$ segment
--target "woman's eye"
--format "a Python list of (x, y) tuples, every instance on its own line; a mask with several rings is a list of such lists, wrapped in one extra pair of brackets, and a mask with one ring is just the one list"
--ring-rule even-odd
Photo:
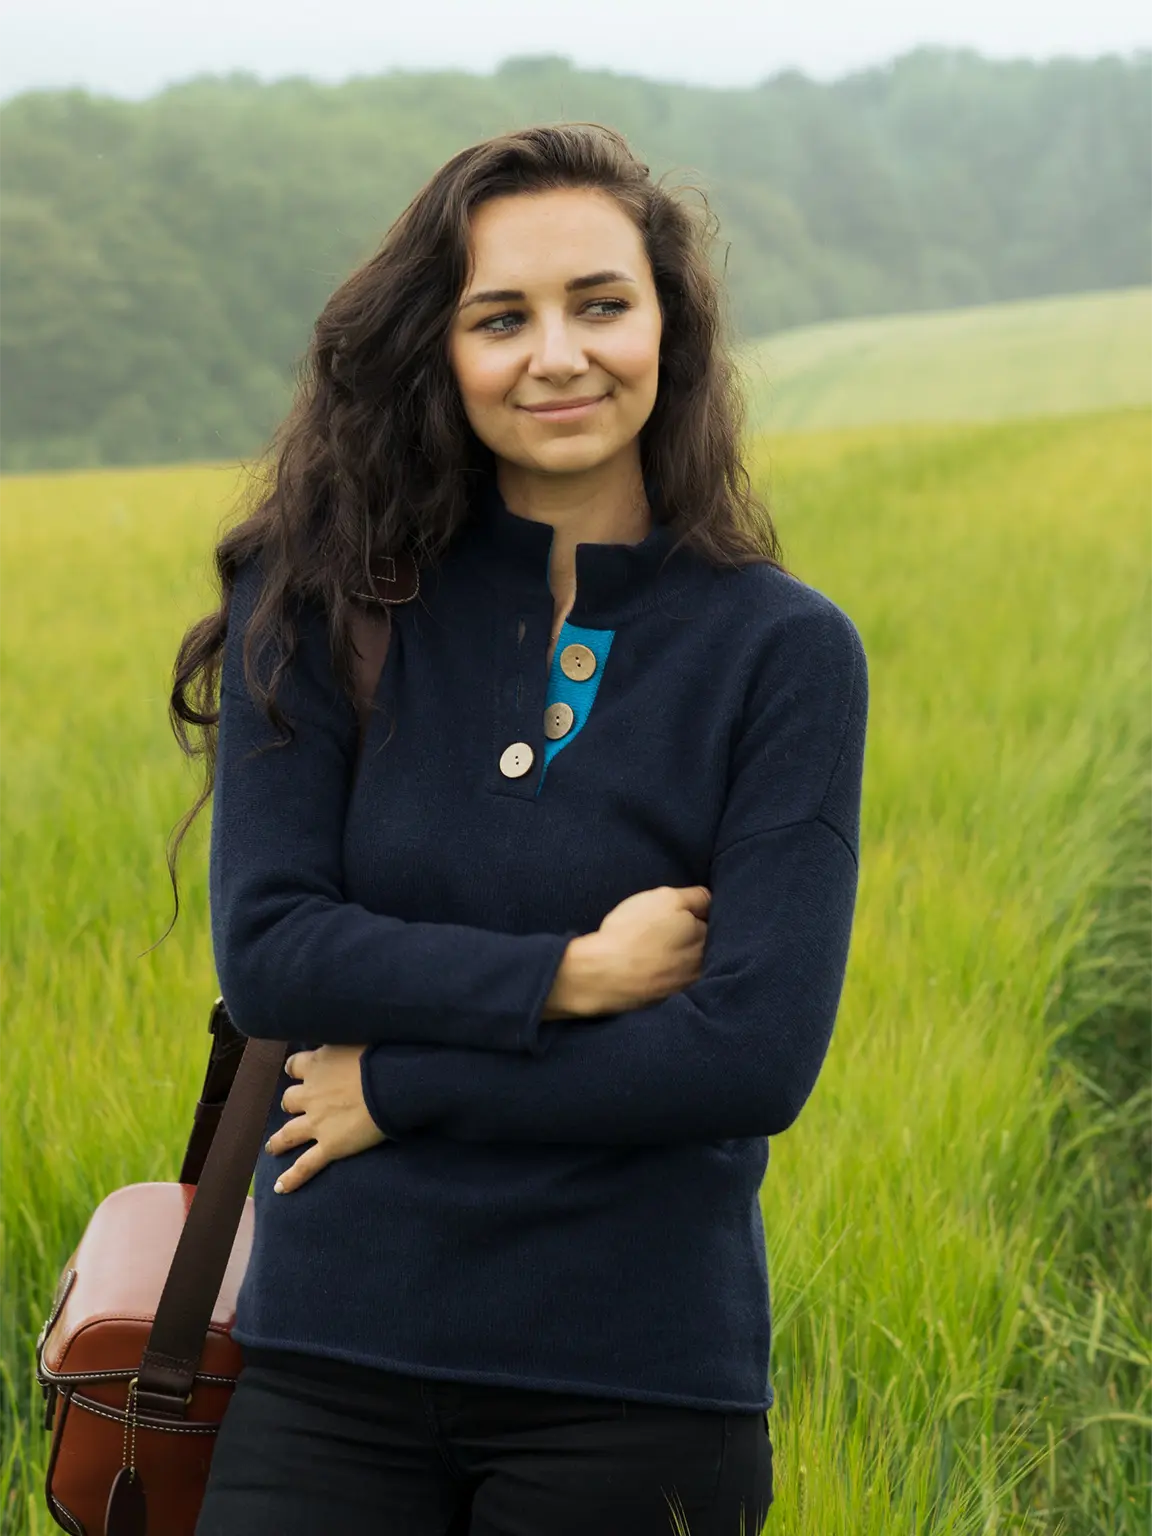
[[(508, 336), (525, 322), (521, 310), (509, 309), (498, 315), (490, 315), (476, 326), (476, 330), (483, 330), (491, 336)], [(587, 303), (581, 311), (583, 316), (593, 312), (593, 319), (612, 319), (632, 307), (625, 298), (595, 298)]]
[(505, 319), (515, 326), (525, 316), (519, 315), (511, 310), (503, 315), (488, 315), (488, 319), (483, 319), (476, 330), (488, 330), (494, 336), (502, 336), (510, 330), (511, 326), (502, 326), (501, 322)]

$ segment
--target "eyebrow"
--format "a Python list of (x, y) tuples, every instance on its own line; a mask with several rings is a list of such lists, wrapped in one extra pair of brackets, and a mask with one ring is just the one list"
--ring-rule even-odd
[[(570, 279), (565, 285), (565, 292), (571, 292), (615, 282), (623, 282), (635, 285), (634, 280), (621, 271), (606, 270)], [(476, 304), (522, 300), (526, 298), (525, 292), (519, 290), (503, 289), (485, 291), (474, 294), (460, 305), (460, 310)]]

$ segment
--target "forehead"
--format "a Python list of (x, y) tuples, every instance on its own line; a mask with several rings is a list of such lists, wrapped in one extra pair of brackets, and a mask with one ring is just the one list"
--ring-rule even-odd
[(608, 195), (589, 189), (559, 189), (541, 193), (519, 194), (491, 199), (472, 212), (470, 223), (473, 270), (468, 288), (543, 286), (576, 275), (608, 268), (620, 270), (642, 283), (649, 272), (641, 235), (630, 218)]

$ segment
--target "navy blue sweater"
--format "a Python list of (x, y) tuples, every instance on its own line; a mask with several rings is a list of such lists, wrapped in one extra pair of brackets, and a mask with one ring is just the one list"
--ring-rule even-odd
[[(640, 544), (578, 544), (576, 600), (546, 667), (554, 604), (548, 581), (551, 527), (510, 512), (488, 480), (438, 568), (425, 567), (417, 600), (399, 608), (359, 771), (355, 710), (336, 685), (322, 609), (298, 604), (299, 645), (279, 694), (297, 733), (289, 746), (252, 752), (277, 737), (244, 686), (240, 645), (261, 581), (255, 559), (238, 577), (225, 648), (210, 860), (211, 927), (221, 993), (242, 1032), (304, 1045), (369, 1042), (361, 1066), (366, 1105), (389, 1140), (328, 1167), (298, 1191), (277, 1197), (272, 1182), (303, 1150), (258, 1159), (255, 1244), (239, 1300), (236, 1339), (435, 1377), (739, 1411), (769, 1408), (770, 1302), (759, 1194), (771, 1137), (790, 1127), (811, 1091), (827, 1049), (844, 978), (855, 895), (868, 674), (856, 628), (826, 596), (769, 565), (719, 569), (674, 542), (661, 521)], [(565, 947), (629, 894), (660, 885), (708, 885), (712, 898), (701, 978), (663, 1001), (594, 1019), (540, 1020)], [(570, 728), (553, 740), (544, 719), (556, 702), (571, 707)], [(280, 1084), (266, 1134), (284, 1124)]]

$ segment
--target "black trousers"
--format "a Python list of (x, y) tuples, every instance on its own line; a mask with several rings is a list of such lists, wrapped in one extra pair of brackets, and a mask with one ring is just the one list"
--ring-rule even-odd
[(220, 1426), (196, 1536), (759, 1536), (772, 1499), (772, 1452), (766, 1413), (714, 1411), (554, 1392), (434, 1380), (288, 1352), (245, 1348), (245, 1366)]

